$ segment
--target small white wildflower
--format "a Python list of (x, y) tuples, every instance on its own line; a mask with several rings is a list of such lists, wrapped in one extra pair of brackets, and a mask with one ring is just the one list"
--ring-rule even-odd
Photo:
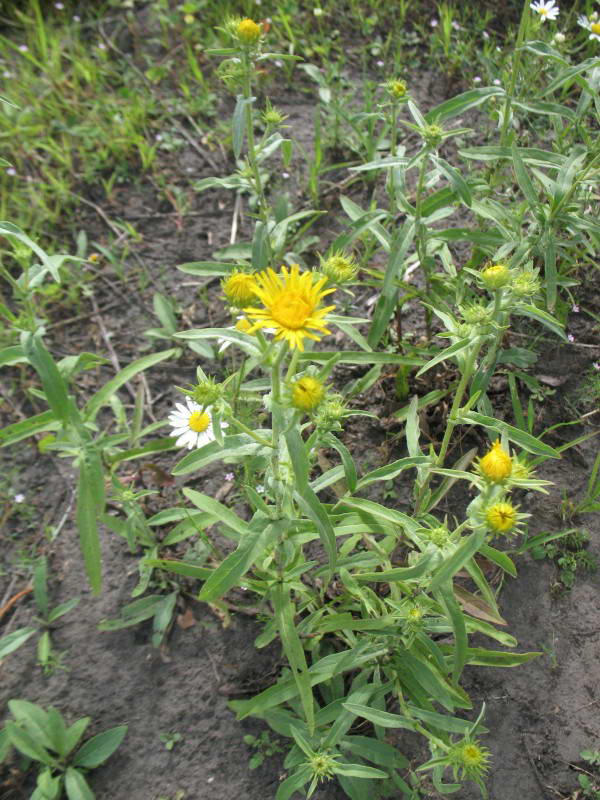
[(490, 39), (490, 35), (485, 29), (482, 33), (482, 35), (485, 40), (489, 40)]
[(315, 7), (313, 10), (313, 15), (316, 17), (321, 17), (323, 14), (324, 13), (322, 8), (319, 7)]
[(75, 14), (72, 18), (74, 22), (78, 23), (81, 21), (81, 17), (79, 15)]
[(459, 23), (455, 20), (453, 20), (451, 24), (453, 29), (457, 31), (459, 31), (462, 29)]
[(98, 45), (98, 49), (102, 51), (106, 50), (106, 45), (102, 42), (101, 41)]
[(502, 82), (501, 81), (501, 80), (497, 78), (493, 80), (493, 84), (497, 86), (500, 86)]
[(435, 18), (434, 18), (430, 20), (430, 26), (433, 28), (437, 27), (439, 23), (437, 19)]
[(61, 2), (56, 2), (55, 1), (54, 6), (57, 10), (63, 10), (64, 8), (64, 4)]
[(10, 176), (16, 176), (17, 174), (16, 170), (12, 167), (10, 167), (6, 169), (6, 174)]
[(379, 60), (375, 63), (378, 68), (382, 68), (385, 66), (385, 62), (383, 60)]
[(596, 371), (600, 371), (600, 362), (593, 362), (592, 366)]
[(260, 484), (257, 484), (255, 488), (256, 492), (259, 494), (263, 494), (265, 490), (265, 489), (264, 485)]
[(27, 45), (23, 44), (22, 44), (18, 46), (18, 50), (23, 53), (28, 52), (29, 47), (28, 49)]
[(574, 343), (575, 342), (575, 338), (573, 334), (569, 333), (567, 336), (567, 338), (570, 343)]
[[(169, 423), (173, 429), (172, 435), (177, 437), (176, 446), (190, 449), (200, 447), (214, 441), (215, 437), (212, 426), (211, 414), (187, 396), (185, 400), (186, 405), (179, 403), (174, 404), (176, 409), (168, 418)], [(221, 428), (226, 428), (227, 424), (221, 422)]]
[(225, 481), (230, 482), (234, 481), (234, 477), (235, 477), (233, 472), (227, 472), (224, 477)]
[(25, 500), (25, 495), (21, 493), (16, 493), (13, 498), (14, 502), (19, 504), (24, 502)]
[(552, 40), (553, 43), (558, 45), (563, 44), (566, 40), (566, 35), (560, 32), (557, 32), (554, 36)]
[(476, 84), (478, 84), (482, 82), (482, 78), (480, 76), (476, 76), (473, 78), (473, 82)]
[(286, 171), (282, 171), (281, 175), (284, 180), (286, 180), (290, 178), (290, 173), (289, 173)]
[(6, 80), (14, 76), (12, 74), (10, 71), (6, 70), (3, 72), (3, 76)]
[(282, 68), (283, 66), (283, 62), (280, 60), (278, 59), (274, 61), (275, 66), (279, 68)]
[(537, 13), (540, 17), (541, 21), (543, 22), (547, 19), (553, 21), (559, 16), (559, 9), (554, 0), (547, 0), (545, 3), (544, 0), (537, 0), (534, 2), (530, 3), (530, 9)]
[(572, 312), (575, 313), (580, 313), (580, 306), (577, 304), (573, 304), (572, 307)]

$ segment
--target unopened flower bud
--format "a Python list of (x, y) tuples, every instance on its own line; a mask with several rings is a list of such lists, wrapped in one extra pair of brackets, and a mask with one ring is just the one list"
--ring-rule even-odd
[(320, 271), (334, 283), (342, 284), (354, 280), (358, 271), (358, 266), (353, 256), (347, 254), (342, 251), (337, 251), (325, 260), (321, 258)]
[(253, 45), (259, 40), (261, 33), (260, 25), (253, 21), (252, 19), (246, 18), (241, 21), (237, 26), (237, 34), (239, 41), (246, 45)]
[(489, 290), (497, 290), (506, 286), (511, 280), (511, 273), (508, 267), (503, 264), (496, 264), (485, 268), (481, 273), (481, 277), (485, 287)]
[(254, 274), (236, 271), (221, 283), (222, 287), (226, 299), (229, 304), (238, 308), (243, 308), (251, 304), (255, 299), (255, 292), (256, 284)]
[(512, 471), (512, 460), (510, 456), (502, 447), (499, 439), (492, 446), (485, 456), (482, 457), (479, 463), (479, 469), (484, 476), (493, 482), (501, 482), (510, 476)]
[(304, 376), (294, 383), (292, 390), (292, 405), (296, 408), (302, 411), (307, 412), (313, 411), (321, 402), (325, 393), (325, 389), (322, 382), (316, 378), (311, 376)]

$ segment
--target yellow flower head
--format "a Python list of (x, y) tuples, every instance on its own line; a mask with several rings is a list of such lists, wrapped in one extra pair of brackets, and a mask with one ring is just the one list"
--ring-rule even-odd
[(292, 405), (298, 409), (307, 412), (314, 410), (320, 403), (325, 393), (325, 389), (321, 381), (311, 376), (304, 376), (294, 383), (292, 391)]
[(466, 739), (455, 745), (450, 752), (450, 756), (451, 762), (456, 770), (461, 774), (472, 779), (480, 779), (482, 775), (486, 773), (489, 768), (490, 757), (490, 753), (488, 749), (482, 746), (476, 741), (471, 741)]
[(242, 318), (238, 319), (234, 326), (235, 330), (244, 333), (248, 333), (251, 327), (251, 323), (244, 317), (240, 317)]
[(255, 292), (256, 286), (255, 275), (239, 271), (236, 271), (222, 282), (222, 289), (229, 304), (238, 308), (242, 308), (246, 306), (255, 299)]
[(503, 264), (497, 264), (486, 267), (481, 273), (482, 280), (486, 288), (490, 290), (495, 290), (505, 287), (511, 280), (512, 276), (508, 267)]
[(260, 37), (261, 33), (261, 29), (259, 24), (255, 23), (252, 19), (246, 18), (239, 22), (237, 29), (237, 34), (240, 41), (244, 44), (250, 45), (256, 43)]
[(496, 441), (486, 455), (481, 458), (479, 462), (479, 469), (487, 479), (493, 482), (501, 482), (510, 476), (512, 471), (512, 460), (510, 456), (502, 447), (500, 440)]
[(505, 533), (511, 530), (517, 522), (518, 517), (516, 508), (507, 502), (500, 502), (494, 504), (488, 508), (485, 514), (486, 522), (493, 531), (499, 533)]
[(314, 275), (310, 272), (300, 273), (299, 265), (295, 264), (288, 270), (284, 265), (278, 275), (272, 269), (256, 274), (254, 292), (265, 308), (248, 307), (243, 310), (254, 322), (249, 334), (260, 328), (274, 328), (276, 340), (285, 339), (292, 348), (296, 347), (302, 351), (304, 337), (318, 341), (322, 338), (316, 333), (325, 334), (331, 333), (325, 326), (325, 318), (327, 313), (334, 309), (335, 305), (320, 307), (321, 300), (335, 289), (323, 289), (328, 279), (322, 278), (314, 282)]

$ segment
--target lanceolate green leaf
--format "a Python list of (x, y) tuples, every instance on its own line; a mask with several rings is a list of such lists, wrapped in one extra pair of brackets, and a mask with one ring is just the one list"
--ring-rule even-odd
[(97, 519), (103, 511), (103, 503), (99, 503), (100, 495), (100, 489), (94, 463), (82, 458), (80, 462), (76, 512), (76, 518), (79, 534), (81, 548), (86, 572), (90, 586), (94, 594), (99, 594), (101, 587), (101, 557)]
[(309, 733), (313, 734), (315, 725), (314, 714), (314, 704), (310, 677), (302, 644), (297, 632), (294, 619), (295, 613), (289, 589), (282, 583), (275, 585), (271, 591), (271, 596), (276, 620), (284, 651), (291, 667), (293, 676), (297, 686)]
[(475, 531), (463, 540), (454, 553), (445, 560), (440, 568), (433, 575), (429, 588), (433, 591), (441, 587), (457, 573), (464, 565), (479, 549), (485, 541), (487, 532), (485, 527)]
[(539, 455), (543, 455), (547, 457), (560, 458), (560, 453), (556, 450), (535, 437), (525, 432), (502, 421), (479, 413), (474, 411), (469, 411), (460, 415), (459, 420), (462, 424), (473, 424), (482, 426), (495, 431), (529, 452)]
[(270, 524), (265, 524), (265, 520), (260, 520), (255, 525), (251, 524), (243, 534), (236, 550), (225, 558), (219, 566), (210, 576), (200, 591), (199, 600), (209, 603), (215, 601), (237, 584), (263, 550), (270, 539), (283, 532), (288, 525), (287, 521), (281, 520)]
[(111, 379), (97, 392), (92, 397), (87, 404), (84, 413), (86, 419), (94, 420), (101, 407), (109, 403), (112, 395), (122, 386), (128, 381), (140, 372), (174, 355), (175, 348), (144, 356), (136, 360), (123, 369)]
[(39, 335), (28, 333), (23, 336), (22, 346), (29, 361), (39, 375), (46, 398), (54, 416), (64, 424), (68, 424), (73, 414), (73, 409), (68, 394), (66, 384), (50, 354), (44, 345)]
[(120, 745), (124, 738), (127, 732), (127, 725), (121, 725), (104, 731), (88, 740), (76, 753), (73, 760), (73, 766), (91, 769), (99, 766), (111, 756)]

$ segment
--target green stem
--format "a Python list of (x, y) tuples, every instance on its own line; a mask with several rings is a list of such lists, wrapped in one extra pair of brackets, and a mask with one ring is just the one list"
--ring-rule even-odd
[[(473, 346), (464, 367), (453, 401), (440, 451), (435, 463), (438, 468), (443, 467), (444, 462), (454, 429), (456, 427), (462, 401), (464, 395), (474, 371), (476, 360), (482, 345), (482, 341), (478, 338)], [(421, 505), (431, 479), (431, 471), (425, 479), (419, 491), (415, 505), (415, 515), (421, 512)]]
[(258, 443), (262, 445), (271, 448), (275, 446), (266, 439), (260, 436), (253, 431), (249, 428), (243, 423), (234, 417), (229, 417), (229, 422), (235, 427), (239, 430), (247, 434)]
[[(430, 280), (429, 269), (427, 265), (426, 248), (426, 226), (422, 225), (421, 221), (422, 215), (422, 198), (425, 173), (429, 152), (428, 147), (421, 161), (415, 199), (415, 231), (418, 257), (420, 265), (424, 272), (426, 285), (426, 291), (427, 297), (430, 293)], [(427, 339), (431, 340), (431, 312), (426, 306), (425, 311), (425, 322)]]
[(503, 122), (500, 139), (500, 145), (505, 146), (509, 127), (513, 100), (515, 95), (517, 81), (519, 76), (521, 60), (521, 47), (526, 37), (529, 24), (530, 9), (529, 6), (529, 0), (525, 0), (521, 16), (517, 37), (513, 59), (510, 82), (506, 95), (506, 100), (504, 109)]
[[(245, 108), (246, 133), (248, 146), (248, 161), (252, 171), (255, 188), (259, 203), (259, 216), (262, 222), (267, 225), (269, 218), (269, 211), (260, 174), (259, 166), (256, 153), (256, 146), (254, 132), (252, 106), (252, 102), (247, 102)], [(246, 100), (250, 99), (252, 95), (251, 77), (253, 69), (252, 61), (247, 50), (244, 50), (243, 57), (244, 70), (243, 89), (243, 95)], [(271, 253), (269, 237), (267, 235), (266, 239), (270, 257)]]

